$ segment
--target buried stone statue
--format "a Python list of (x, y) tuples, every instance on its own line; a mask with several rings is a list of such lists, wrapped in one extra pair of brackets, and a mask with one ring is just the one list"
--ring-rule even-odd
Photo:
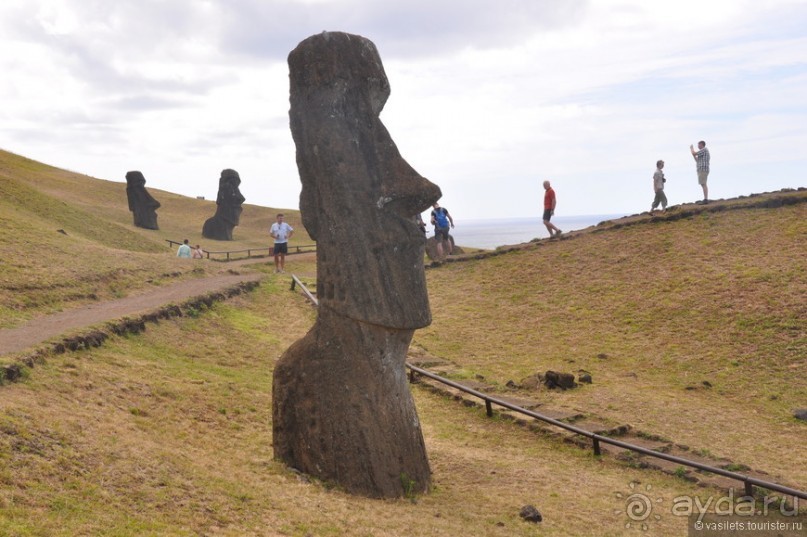
[(213, 217), (207, 219), (203, 225), (202, 235), (206, 238), (217, 240), (233, 240), (233, 229), (239, 224), (242, 211), (242, 205), (245, 200), (239, 189), (241, 181), (239, 174), (235, 170), (226, 169), (221, 172), (217, 197), (217, 208)]
[(285, 352), (275, 368), (273, 382), (273, 440), (275, 457), (292, 467), (338, 485), (348, 492), (386, 498), (429, 490), (430, 470), (419, 421), (406, 379), (405, 359), (414, 330), (431, 324), (424, 270), (424, 236), (413, 218), (441, 197), (440, 189), (412, 169), (403, 158), (378, 117), (391, 91), (375, 45), (363, 37), (337, 32), (325, 32), (304, 40), (290, 54), (290, 124), (297, 151), (297, 163), (302, 184), (300, 207), (303, 224), (317, 243), (317, 275), (318, 317), (312, 329)]
[(133, 214), (133, 222), (136, 227), (153, 230), (158, 230), (157, 215), (156, 211), (161, 205), (157, 200), (152, 197), (145, 187), (146, 180), (143, 174), (139, 171), (128, 171), (125, 176), (127, 183), (126, 191), (129, 209)]

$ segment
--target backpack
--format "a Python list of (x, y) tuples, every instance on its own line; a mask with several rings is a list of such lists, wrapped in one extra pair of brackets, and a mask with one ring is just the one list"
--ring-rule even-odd
[(442, 207), (432, 212), (435, 216), (436, 226), (440, 228), (445, 228), (449, 227), (449, 221), (447, 217), (447, 210)]

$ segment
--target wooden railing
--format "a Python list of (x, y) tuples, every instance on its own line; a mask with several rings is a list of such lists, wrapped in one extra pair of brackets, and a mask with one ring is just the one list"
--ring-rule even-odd
[[(807, 492), (791, 488), (780, 484), (759, 479), (746, 475), (653, 450), (598, 434), (526, 409), (476, 390), (435, 374), (419, 367), (407, 363), (406, 366), (410, 372), (409, 377), (410, 383), (416, 383), (418, 374), (479, 398), (485, 402), (486, 414), (489, 418), (493, 416), (493, 404), (591, 439), (593, 452), (597, 456), (601, 455), (600, 443), (608, 444), (648, 456), (665, 460), (739, 481), (744, 484), (745, 496), (754, 497), (754, 486), (782, 493), (796, 498), (807, 499)], [(318, 305), (318, 299), (311, 294), (305, 286), (296, 276), (292, 275), (292, 291), (298, 284), (307, 297), (314, 305)]]
[[(214, 251), (202, 250), (206, 258), (218, 261), (230, 261), (236, 259), (241, 259), (255, 257), (271, 257), (273, 254), (273, 246), (245, 249), (244, 250), (226, 251)], [(311, 244), (307, 245), (288, 245), (289, 250), (288, 255), (291, 255), (316, 251), (316, 244)], [(168, 239), (164, 239), (169, 243), (169, 249), (184, 243)], [(210, 256), (223, 256), (223, 258), (215, 258)], [(265, 256), (262, 252), (266, 252)]]

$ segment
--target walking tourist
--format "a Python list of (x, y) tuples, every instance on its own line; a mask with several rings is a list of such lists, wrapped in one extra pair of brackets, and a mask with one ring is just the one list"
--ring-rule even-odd
[(655, 196), (651, 206), (650, 214), (661, 204), (662, 212), (666, 212), (668, 201), (664, 192), (664, 184), (666, 180), (663, 173), (664, 161), (662, 160), (658, 160), (656, 170), (653, 176), (653, 185)]
[(556, 205), (556, 197), (555, 192), (551, 186), (549, 181), (544, 181), (543, 186), (545, 190), (544, 203), (543, 222), (547, 229), (551, 237), (557, 237), (561, 235), (562, 231), (549, 221), (553, 215)]
[(446, 208), (440, 206), (439, 203), (434, 203), (431, 215), (431, 222), (435, 228), (435, 236), (438, 259), (443, 260), (445, 255), (451, 255), (453, 251), (453, 247), (449, 235), (449, 228), (455, 228), (453, 219)]

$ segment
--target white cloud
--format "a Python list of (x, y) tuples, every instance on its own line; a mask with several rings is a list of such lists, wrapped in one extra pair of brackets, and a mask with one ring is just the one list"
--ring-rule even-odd
[[(285, 56), (301, 39), (324, 30), (343, 30), (367, 36), (378, 45), (393, 90), (382, 117), (403, 155), (417, 170), (439, 184), (455, 218), (540, 215), (541, 179), (552, 178), (564, 215), (645, 210), (653, 164), (658, 157), (666, 160), (671, 203), (696, 200), (698, 192), (688, 144), (706, 138), (713, 153), (712, 191), (718, 198), (803, 184), (807, 74), (807, 3), (795, 1), (567, 1), (399, 0), (384, 2), (353, 0), (173, 0), (169, 3), (152, 0), (5, 0), (0, 6), (0, 69), (0, 147), (90, 175), (122, 181), (127, 170), (141, 169), (151, 187), (214, 198), (220, 169), (238, 169), (247, 203), (295, 208), (299, 190), (293, 144), (288, 127), (288, 76)], [(759, 168), (777, 169), (775, 177), (759, 178)]]

